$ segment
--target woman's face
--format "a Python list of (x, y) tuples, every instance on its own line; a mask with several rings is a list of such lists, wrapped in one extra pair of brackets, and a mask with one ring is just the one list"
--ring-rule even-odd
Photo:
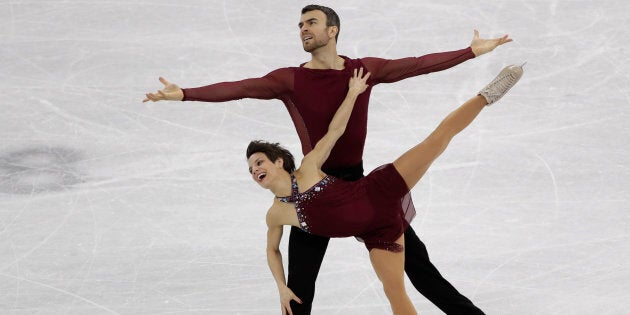
[(263, 188), (268, 189), (270, 183), (279, 170), (277, 169), (283, 169), (282, 159), (278, 158), (274, 163), (264, 153), (258, 152), (251, 155), (248, 160), (249, 170), (253, 180), (257, 183)]

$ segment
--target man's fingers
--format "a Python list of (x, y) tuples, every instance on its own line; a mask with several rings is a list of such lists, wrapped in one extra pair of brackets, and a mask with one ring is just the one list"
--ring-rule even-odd
[[(144, 101), (143, 102), (153, 101), (154, 102), (161, 100), (166, 99), (166, 95), (165, 94), (162, 90), (158, 90), (157, 93), (149, 93), (145, 94), (146, 98), (142, 100)], [(171, 85), (169, 84), (172, 84), (162, 77), (159, 77), (159, 81), (166, 86)]]
[(147, 94), (146, 95), (146, 99), (144, 100), (149, 100), (155, 102), (160, 100), (155, 94), (149, 93)]
[(169, 82), (168, 82), (165, 78), (161, 77), (159, 77), (159, 81), (165, 86), (167, 86), (171, 83)]
[(512, 42), (512, 39), (507, 37), (509, 36), (507, 35), (504, 36), (500, 38), (499, 37), (498, 43), (499, 41), (499, 45), (501, 45), (505, 43)]
[(474, 39), (478, 39), (479, 37), (479, 33), (477, 29), (474, 29)]

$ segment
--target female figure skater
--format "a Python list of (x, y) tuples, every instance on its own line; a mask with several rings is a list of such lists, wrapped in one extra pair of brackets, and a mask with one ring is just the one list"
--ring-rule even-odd
[(310, 233), (330, 237), (357, 237), (363, 240), (369, 252), (370, 260), (387, 296), (394, 314), (417, 314), (407, 294), (404, 285), (404, 242), (403, 233), (410, 223), (405, 218), (403, 198), (418, 182), (432, 163), (446, 148), (452, 138), (470, 124), (486, 105), (490, 105), (500, 99), (522, 77), (522, 66), (508, 66), (477, 95), (449, 114), (433, 132), (422, 142), (415, 146), (391, 163), (377, 168), (367, 176), (355, 182), (345, 181), (325, 174), (321, 168), (335, 144), (344, 132), (358, 95), (364, 92), (369, 85), (370, 73), (363, 75), (363, 69), (355, 70), (349, 82), (349, 89), (346, 97), (332, 119), (326, 134), (302, 160), (300, 167), (296, 169), (292, 154), (277, 144), (252, 140), (247, 149), (249, 171), (254, 181), (275, 195), (273, 203), (266, 216), (267, 228), (267, 260), (279, 290), (283, 314), (291, 314), (290, 301), (302, 302), (286, 285), (282, 258), (279, 247), (284, 225), (292, 225)]

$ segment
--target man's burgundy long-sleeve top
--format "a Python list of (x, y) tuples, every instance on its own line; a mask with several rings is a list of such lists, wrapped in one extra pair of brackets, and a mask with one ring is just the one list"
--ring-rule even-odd
[(367, 128), (368, 106), (371, 88), (380, 83), (391, 83), (415, 76), (448, 69), (476, 56), (469, 47), (461, 50), (430, 54), (419, 57), (411, 57), (393, 60), (370, 57), (355, 59), (341, 56), (345, 61), (343, 70), (327, 70), (305, 68), (303, 64), (298, 67), (292, 67), (277, 69), (260, 78), (253, 78), (230, 82), (224, 82), (196, 88), (184, 89), (184, 101), (222, 102), (245, 98), (264, 99), (279, 99), (284, 103), (292, 119), (302, 145), (303, 154), (310, 152), (318, 141), (326, 134), (330, 121), (347, 94), (349, 81), (354, 69), (362, 67), (371, 73), (368, 83), (368, 89), (358, 97), (346, 130), (333, 149), (322, 169), (339, 169), (358, 165), (362, 160)]

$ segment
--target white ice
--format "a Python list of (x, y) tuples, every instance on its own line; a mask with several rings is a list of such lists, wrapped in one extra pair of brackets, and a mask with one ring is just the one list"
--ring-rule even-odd
[[(297, 23), (304, 1), (82, 1), (4, 0), (0, 7), (0, 314), (278, 314), (277, 289), (266, 266), (264, 213), (272, 197), (249, 179), (243, 150), (250, 139), (278, 140), (298, 154), (301, 146), (281, 101), (242, 100), (224, 103), (177, 102), (141, 103), (145, 93), (160, 88), (159, 75), (185, 88), (263, 75), (277, 68), (296, 65), (309, 59), (299, 43)], [(351, 57), (397, 58), (463, 48), (469, 45), (476, 27), (484, 38), (509, 34), (515, 41), (449, 70), (374, 88), (364, 162), (367, 170), (390, 161), (426, 136), (449, 111), (475, 93), (505, 65), (527, 61), (523, 80), (501, 101), (489, 108), (451, 144), (413, 193), (419, 212), (413, 226), (427, 246), (434, 263), (452, 284), (489, 314), (626, 314), (630, 308), (630, 149), (628, 115), (630, 111), (630, 2), (623, 0), (597, 1), (400, 1), (322, 1), (337, 10), (342, 20), (339, 53)], [(332, 240), (317, 283), (314, 314), (388, 314), (390, 309), (362, 245), (353, 239)], [(408, 284), (409, 295), (422, 315), (442, 313)]]

